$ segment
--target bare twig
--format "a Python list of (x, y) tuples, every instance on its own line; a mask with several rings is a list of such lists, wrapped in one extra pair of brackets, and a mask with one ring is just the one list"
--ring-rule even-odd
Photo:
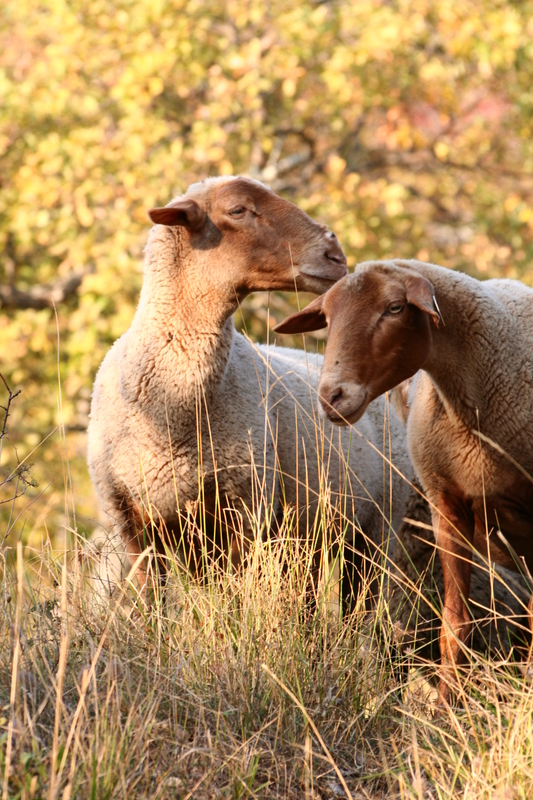
[(6, 433), (7, 429), (7, 422), (9, 415), (9, 411), (12, 400), (18, 396), (21, 392), (20, 389), (13, 393), (7, 383), (3, 375), (0, 372), (0, 377), (5, 386), (8, 393), (8, 398), (6, 407), (0, 405), (0, 407), (4, 412), (4, 418), (1, 429), (0, 434), (0, 456), (1, 454), (1, 443), (3, 438)]
[[(37, 485), (31, 476), (30, 471), (31, 465), (19, 461), (18, 456), (16, 456), (17, 465), (12, 469), (8, 469), (6, 477), (3, 477), (0, 471), (0, 488), (9, 482), (16, 480), (15, 486), (12, 495), (6, 499), (0, 499), (0, 505), (8, 503), (12, 503), (25, 493), (28, 487)], [(14, 392), (12, 391), (3, 375), (0, 372), (0, 378), (6, 388), (8, 395), (7, 402), (5, 406), (0, 405), (0, 409), (4, 412), (4, 415), (0, 430), (0, 459), (2, 454), (4, 438), (7, 434), (7, 424), (12, 401), (21, 393), (20, 389)], [(4, 544), (7, 534), (6, 534), (0, 543), (0, 549)]]

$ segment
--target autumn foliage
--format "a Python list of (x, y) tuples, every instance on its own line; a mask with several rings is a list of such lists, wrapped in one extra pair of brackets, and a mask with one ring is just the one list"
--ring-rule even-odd
[[(193, 182), (211, 174), (246, 173), (259, 178), (336, 231), (353, 265), (358, 260), (390, 256), (423, 258), (478, 275), (533, 279), (533, 21), (530, 2), (447, 2), (436, 0), (333, 0), (329, 2), (270, 0), (4, 0), (0, 14), (0, 368), (12, 390), (23, 388), (11, 420), (11, 439), (21, 460), (58, 425), (58, 367), (71, 473), (82, 514), (94, 516), (84, 461), (83, 431), (94, 372), (113, 340), (129, 326), (140, 286), (142, 250), (148, 227), (146, 208), (166, 203)], [(53, 435), (40, 449), (34, 470), (49, 509), (64, 503), (63, 475)], [(247, 314), (252, 335), (265, 336), (262, 318)], [(39, 529), (39, 511), (23, 535)]]

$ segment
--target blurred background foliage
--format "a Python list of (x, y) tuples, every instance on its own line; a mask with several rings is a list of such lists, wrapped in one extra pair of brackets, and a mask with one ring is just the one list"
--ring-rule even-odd
[[(94, 373), (113, 340), (127, 328), (134, 312), (141, 281), (142, 250), (148, 231), (146, 208), (165, 204), (191, 183), (210, 175), (246, 173), (258, 178), (336, 231), (353, 266), (357, 261), (394, 255), (434, 261), (481, 277), (506, 276), (533, 282), (533, 16), (530, 2), (427, 0), (269, 0), (3, 0), (0, 12), (0, 369), (12, 391), (23, 390), (11, 403), (8, 436), (3, 437), (0, 511), (6, 523), (0, 529), (36, 545), (49, 535), (54, 543), (65, 529), (65, 506), (75, 499), (77, 518), (68, 513), (69, 524), (89, 532), (98, 510), (85, 467), (85, 428)], [(250, 335), (261, 340), (267, 333), (266, 295), (249, 299), (243, 313)], [(12, 470), (25, 458), (35, 482), (14, 508)], [(271, 313), (281, 320), (296, 298), (271, 296)], [(56, 427), (63, 420), (65, 436)]]

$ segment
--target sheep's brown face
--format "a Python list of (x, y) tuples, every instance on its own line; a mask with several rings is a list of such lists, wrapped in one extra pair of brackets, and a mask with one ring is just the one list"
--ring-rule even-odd
[(432, 341), (430, 316), (437, 322), (438, 315), (433, 302), (433, 287), (424, 277), (400, 268), (380, 270), (379, 265), (354, 273), (341, 281), (299, 313), (277, 326), (275, 330), (284, 334), (314, 330), (329, 325), (329, 335), (318, 390), (322, 412), (333, 422), (340, 425), (356, 422), (363, 414), (370, 402), (414, 374), (424, 363), (431, 349)]
[(197, 192), (162, 209), (153, 209), (148, 213), (153, 222), (168, 225), (179, 225), (188, 229), (191, 247), (197, 251), (217, 249), (217, 263), (219, 267), (219, 279), (230, 282), (237, 295), (242, 297), (251, 292), (261, 290), (298, 290), (322, 293), (347, 274), (346, 258), (335, 234), (313, 220), (295, 205), (281, 198), (258, 182), (245, 178), (234, 178), (206, 187), (204, 194)]

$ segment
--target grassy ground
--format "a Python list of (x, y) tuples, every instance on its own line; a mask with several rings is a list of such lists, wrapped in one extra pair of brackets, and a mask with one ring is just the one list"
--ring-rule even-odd
[[(434, 714), (436, 664), (422, 661), (415, 648), (402, 647), (383, 591), (370, 614), (365, 609), (365, 590), (352, 614), (340, 616), (333, 569), (326, 569), (310, 614), (308, 584), (312, 550), (296, 539), (289, 517), (274, 541), (253, 546), (247, 568), (238, 574), (213, 568), (202, 586), (173, 560), (165, 596), (155, 596), (150, 608), (139, 598), (135, 581), (125, 576), (110, 598), (97, 578), (102, 559), (92, 546), (72, 533), (72, 549), (62, 554), (48, 545), (37, 551), (1, 542), (0, 692), (0, 788), (2, 800), (9, 798), (125, 798), (232, 798), (365, 798), (530, 800), (533, 796), (533, 687), (522, 669), (493, 653), (489, 658), (472, 651), (464, 681), (464, 694), (456, 709)], [(378, 565), (378, 582), (387, 577)]]
[[(327, 584), (321, 587), (316, 614), (306, 614), (305, 559), (288, 538), (279, 549), (258, 544), (243, 575), (212, 575), (207, 586), (200, 586), (177, 567), (173, 568), (165, 602), (156, 597), (150, 612), (136, 596), (135, 584), (126, 580), (111, 600), (103, 600), (83, 562), (90, 555), (83, 549), (55, 561), (50, 552), (30, 554), (17, 547), (14, 569), (4, 570), (0, 663), (0, 764), (3, 798), (379, 798), (533, 798), (533, 691), (517, 668), (473, 654), (466, 679), (464, 705), (441, 716), (433, 716), (433, 665), (421, 665), (410, 652), (401, 654), (394, 645), (394, 627), (382, 601), (369, 619), (362, 602), (349, 618), (341, 620)], [(281, 552), (295, 556), (289, 571), (280, 569)]]

